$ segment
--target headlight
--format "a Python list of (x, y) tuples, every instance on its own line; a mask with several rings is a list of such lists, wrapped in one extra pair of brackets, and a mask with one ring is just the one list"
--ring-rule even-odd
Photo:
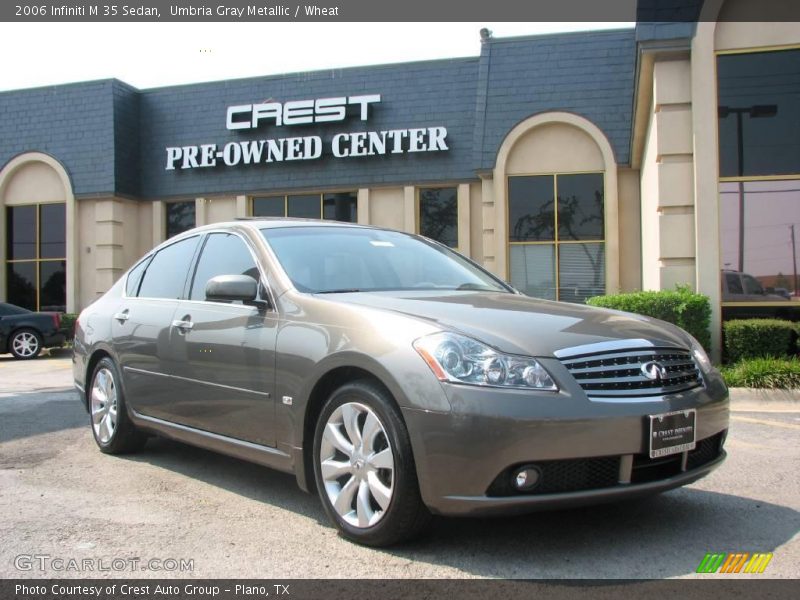
[(693, 336), (689, 335), (691, 343), (691, 351), (694, 359), (703, 372), (709, 372), (712, 368), (712, 364), (705, 350)]
[(412, 344), (431, 369), (437, 378), (443, 381), (496, 387), (517, 388), (557, 391), (557, 387), (547, 371), (537, 360), (527, 357), (503, 354), (482, 343), (462, 335), (446, 332), (442, 332), (420, 338)]

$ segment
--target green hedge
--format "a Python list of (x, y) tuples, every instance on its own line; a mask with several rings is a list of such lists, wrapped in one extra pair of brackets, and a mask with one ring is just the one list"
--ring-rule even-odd
[(726, 383), (730, 387), (768, 388), (785, 389), (800, 388), (800, 362), (795, 358), (759, 358), (743, 359), (735, 364), (722, 367), (721, 371)]
[(587, 300), (587, 304), (595, 306), (635, 313), (652, 317), (672, 323), (684, 329), (697, 339), (706, 350), (710, 349), (710, 327), (711, 309), (710, 302), (707, 296), (691, 292), (685, 288), (680, 288), (675, 291), (648, 291), (592, 297)]
[(62, 327), (68, 330), (70, 334), (74, 334), (74, 326), (77, 319), (79, 315), (74, 313), (62, 313), (61, 318)]
[(761, 357), (779, 357), (794, 354), (797, 335), (794, 323), (785, 320), (773, 319), (743, 319), (726, 321), (723, 325), (725, 358), (730, 362), (736, 362), (742, 359)]

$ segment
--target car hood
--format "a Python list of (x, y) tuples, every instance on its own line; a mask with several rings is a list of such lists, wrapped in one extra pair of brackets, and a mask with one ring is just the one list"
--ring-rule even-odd
[(337, 294), (329, 299), (352, 305), (358, 305), (402, 314), (435, 323), (443, 329), (459, 331), (505, 352), (543, 357), (552, 355), (560, 350), (591, 344), (624, 340), (643, 340), (656, 346), (688, 347), (688, 340), (683, 332), (670, 324), (646, 317), (617, 311), (561, 302), (554, 302), (508, 293), (439, 292), (413, 292), (382, 292)]

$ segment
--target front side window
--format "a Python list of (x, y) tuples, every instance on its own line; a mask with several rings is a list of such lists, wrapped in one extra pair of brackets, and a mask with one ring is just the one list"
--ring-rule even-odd
[(583, 303), (587, 298), (605, 293), (604, 192), (604, 178), (602, 172), (527, 176), (508, 177), (509, 250), (509, 271), (511, 284), (532, 297)]
[(190, 294), (190, 300), (202, 301), (206, 300), (205, 291), (207, 283), (211, 278), (221, 275), (247, 275), (259, 282), (259, 272), (254, 259), (244, 241), (234, 234), (220, 233), (212, 233), (208, 237), (203, 247), (194, 276)]
[(334, 220), (345, 222), (357, 222), (357, 192), (336, 192), (332, 193), (298, 194), (261, 197), (252, 198), (251, 209), (252, 216), (259, 217), (283, 217)]
[(187, 275), (197, 246), (199, 236), (194, 236), (169, 245), (158, 251), (147, 266), (140, 285), (138, 296), (147, 298), (181, 299)]
[(288, 227), (263, 229), (262, 234), (274, 251), (281, 265), (298, 290), (309, 293), (364, 292), (395, 290), (451, 290), (509, 292), (506, 287), (487, 273), (446, 248), (403, 233), (379, 230), (342, 227)]
[(195, 203), (192, 199), (191, 201), (170, 202), (166, 204), (166, 238), (168, 239), (195, 227), (196, 223), (195, 207)]
[(419, 231), (421, 235), (442, 243), (452, 248), (458, 248), (458, 221), (457, 188), (453, 187), (446, 188), (420, 188), (419, 193)]
[(7, 254), (6, 271), (8, 295), (9, 302), (31, 310), (58, 311), (63, 313), (66, 309), (66, 205), (61, 203), (16, 206), (6, 207), (6, 250)]
[[(787, 297), (797, 296), (797, 240), (800, 235), (800, 48), (748, 52), (719, 53), (717, 57), (720, 200), (719, 205), (720, 223), (721, 273), (734, 273), (741, 278), (741, 285), (734, 290), (726, 274), (728, 297), (723, 297), (723, 302), (735, 305), (737, 301), (758, 302), (763, 308), (751, 309), (749, 316), (772, 316), (770, 305), (786, 306)], [(789, 292), (781, 295), (773, 293), (777, 288)]]

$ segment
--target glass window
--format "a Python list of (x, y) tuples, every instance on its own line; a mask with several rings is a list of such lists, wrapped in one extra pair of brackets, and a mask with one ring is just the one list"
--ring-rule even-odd
[(40, 258), (64, 258), (66, 255), (66, 217), (65, 204), (61, 203), (57, 204), (45, 204), (40, 206)]
[(589, 173), (558, 177), (558, 212), (557, 219), (559, 240), (600, 240), (604, 238), (604, 222), (603, 173)]
[(37, 205), (7, 207), (7, 256), (8, 260), (36, 259), (36, 220)]
[(40, 310), (45, 311), (63, 312), (67, 310), (64, 301), (66, 295), (66, 261), (42, 261), (40, 264), (40, 283), (39, 296)]
[(194, 228), (196, 223), (195, 214), (195, 201), (190, 201), (172, 202), (166, 203), (166, 235), (167, 239)]
[(737, 273), (726, 273), (726, 282), (729, 294), (744, 294), (743, 290), (740, 275)]
[(581, 173), (508, 177), (509, 238), (509, 277), (513, 286), (529, 295), (547, 299), (583, 303), (587, 298), (605, 293), (604, 200), (604, 173)]
[[(780, 287), (795, 291), (795, 267), (797, 263), (797, 247), (800, 240), (800, 180), (764, 180), (766, 181), (720, 182), (720, 214), (721, 268), (731, 272), (725, 274), (729, 294), (763, 294), (763, 289)], [(734, 276), (742, 272), (743, 283), (735, 290), (732, 285)], [(782, 301), (778, 296), (766, 295), (764, 301)]]
[(720, 176), (725, 177), (793, 174), (800, 173), (800, 49), (736, 54), (724, 54), (717, 57)]
[(448, 188), (423, 188), (419, 190), (419, 231), (421, 235), (437, 241), (453, 248), (458, 248), (458, 215), (457, 188), (452, 187)]
[(194, 236), (169, 245), (159, 251), (150, 262), (146, 269), (139, 291), (138, 297), (179, 299), (182, 295), (185, 281), (198, 241), (198, 236)]
[(129, 272), (126, 282), (126, 295), (129, 297), (134, 297), (138, 295), (139, 285), (148, 263), (150, 259), (144, 259)]
[(66, 311), (66, 242), (65, 203), (48, 203), (6, 207), (6, 248), (7, 252), (6, 273), (9, 301), (31, 310)]
[(286, 204), (284, 196), (274, 197), (254, 198), (252, 205), (252, 215), (258, 217), (285, 217)]
[(291, 195), (287, 197), (287, 217), (302, 218), (317, 219), (321, 218), (321, 199), (319, 194), (313, 195)]
[(357, 222), (357, 192), (335, 192), (337, 193), (313, 194), (298, 194), (285, 196), (257, 197), (252, 199), (251, 214), (256, 217), (284, 217), (333, 220), (345, 222)]
[(551, 241), (555, 239), (554, 200), (554, 175), (530, 176), (510, 177), (508, 181), (509, 207), (509, 239), (514, 242), (533, 241)]
[(337, 291), (360, 291), (442, 289), (472, 291), (508, 291), (505, 287), (488, 274), (448, 249), (399, 232), (342, 227), (293, 227), (289, 228), (265, 228), (262, 232), (290, 279), (300, 291), (314, 293), (331, 293)]
[(7, 274), (7, 288), (8, 302), (34, 311), (38, 310), (37, 299), (37, 261), (26, 262), (8, 263)]
[(323, 194), (323, 219), (345, 222), (357, 222), (357, 194), (354, 192), (342, 192), (340, 193), (331, 193)]
[(260, 280), (258, 269), (252, 255), (243, 241), (237, 235), (221, 233), (215, 233), (209, 235), (199, 258), (190, 295), (191, 300), (205, 301), (205, 290), (207, 283), (211, 278), (221, 275), (247, 275), (258, 281)]

